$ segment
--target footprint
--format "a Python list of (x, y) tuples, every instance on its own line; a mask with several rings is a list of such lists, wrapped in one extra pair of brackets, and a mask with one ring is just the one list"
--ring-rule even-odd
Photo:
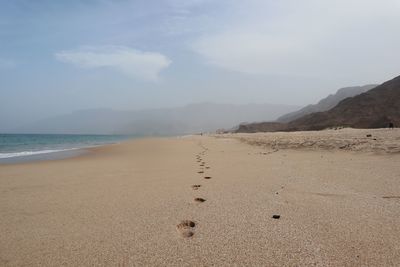
[(197, 202), (201, 203), (207, 201), (205, 199), (201, 198), (195, 198), (194, 201)]
[(202, 186), (200, 185), (193, 185), (191, 186), (193, 190), (197, 190)]
[(195, 227), (196, 223), (190, 220), (184, 220), (176, 226), (177, 231), (181, 234), (181, 236), (186, 238), (191, 237), (194, 235), (193, 228)]
[(205, 172), (203, 171), (198, 171), (199, 174), (203, 174)]
[(211, 168), (208, 166), (204, 168), (209, 169)]
[(211, 176), (205, 176), (204, 179), (211, 179)]

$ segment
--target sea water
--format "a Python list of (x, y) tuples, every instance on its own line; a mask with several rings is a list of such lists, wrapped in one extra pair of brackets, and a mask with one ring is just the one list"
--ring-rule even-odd
[(134, 137), (130, 136), (112, 135), (87, 135), (53, 134), (0, 134), (0, 161), (5, 159), (18, 158), (22, 157), (26, 158), (32, 156), (66, 151), (70, 151), (107, 144), (117, 143)]

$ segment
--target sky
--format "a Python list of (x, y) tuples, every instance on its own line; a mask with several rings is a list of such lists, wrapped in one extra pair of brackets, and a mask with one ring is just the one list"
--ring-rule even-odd
[(400, 0), (394, 0), (217, 0), (144, 0), (140, 1), (116, 0), (73, 0), (65, 1), (43, 0), (0, 0), (0, 131), (45, 118), (82, 109), (107, 108), (126, 110), (179, 106), (191, 103), (204, 102), (245, 104), (250, 103), (266, 103), (300, 105), (313, 103), (342, 87), (383, 82), (400, 74)]

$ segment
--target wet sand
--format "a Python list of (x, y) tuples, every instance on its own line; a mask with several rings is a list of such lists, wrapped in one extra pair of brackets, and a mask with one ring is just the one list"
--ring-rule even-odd
[[(281, 133), (245, 135), (191, 136), (179, 138), (143, 139), (93, 149), (87, 154), (68, 159), (5, 165), (0, 165), (0, 266), (85, 266), (94, 265), (107, 266), (180, 265), (187, 266), (231, 265), (267, 266), (400, 266), (400, 154), (396, 152), (400, 143), (400, 130), (368, 130), (373, 137), (364, 142), (365, 130), (347, 130), (303, 133)], [(347, 142), (346, 140), (362, 140), (362, 146), (347, 146), (343, 148), (332, 144)], [(368, 142), (379, 142), (378, 149), (372, 149)], [(304, 138), (317, 142), (303, 143)], [(324, 141), (324, 146), (314, 145)]]

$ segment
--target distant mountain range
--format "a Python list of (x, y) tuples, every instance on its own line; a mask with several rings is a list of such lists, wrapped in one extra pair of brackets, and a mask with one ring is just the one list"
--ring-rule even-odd
[(186, 134), (202, 132), (213, 132), (221, 128), (227, 128), (245, 121), (259, 121), (264, 119), (273, 120), (284, 114), (298, 109), (299, 106), (263, 104), (252, 104), (242, 105), (224, 104), (200, 103), (174, 108), (166, 108), (131, 111), (120, 111), (109, 109), (98, 109), (77, 111), (72, 113), (43, 120), (12, 130), (12, 132), (19, 133), (56, 133), (79, 134), (121, 134), (144, 135), (167, 135)]
[(364, 86), (359, 86), (342, 88), (338, 90), (335, 94), (332, 94), (325, 98), (321, 100), (316, 104), (312, 104), (305, 107), (297, 111), (286, 114), (278, 118), (277, 122), (287, 123), (294, 120), (309, 114), (317, 112), (321, 112), (329, 110), (335, 106), (341, 101), (346, 98), (355, 96), (370, 90), (378, 85), (366, 85)]
[(328, 110), (324, 111), (307, 114), (293, 120), (290, 119), (290, 114), (280, 118), (281, 121), (289, 121), (287, 122), (266, 122), (247, 124), (242, 124), (237, 130), (237, 132), (283, 131), (312, 130), (319, 130), (327, 128), (336, 127), (371, 128), (378, 128), (387, 127), (391, 122), (395, 125), (400, 125), (400, 76), (397, 77), (370, 90), (353, 97), (348, 97), (342, 100), (336, 105)]

